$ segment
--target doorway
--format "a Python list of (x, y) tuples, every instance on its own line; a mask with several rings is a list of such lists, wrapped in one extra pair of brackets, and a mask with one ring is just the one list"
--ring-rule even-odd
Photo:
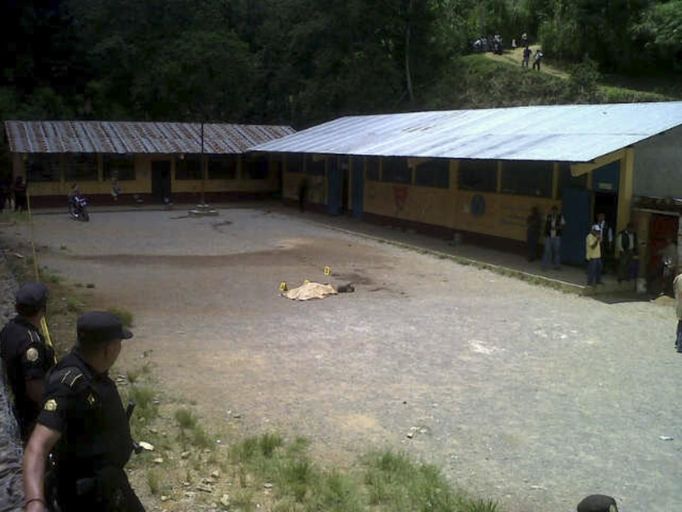
[(157, 161), (152, 161), (151, 166), (152, 195), (154, 200), (165, 204), (171, 202), (171, 162), (168, 160), (159, 160)]
[(594, 193), (593, 214), (593, 222), (596, 222), (596, 218), (599, 213), (605, 214), (607, 224), (611, 227), (614, 238), (615, 236), (617, 228), (618, 206), (618, 195), (613, 193), (596, 192)]

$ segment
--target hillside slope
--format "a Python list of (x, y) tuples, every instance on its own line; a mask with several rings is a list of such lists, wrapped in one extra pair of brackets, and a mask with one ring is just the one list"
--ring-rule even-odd
[(642, 102), (674, 100), (677, 96), (608, 85), (601, 83), (591, 83), (580, 76), (573, 76), (555, 67), (543, 65), (543, 71), (539, 72), (521, 67), (519, 58), (510, 52), (500, 56), (489, 54), (477, 54), (461, 57), (452, 62), (445, 73), (424, 90), (422, 94), (424, 107), (430, 109), (501, 107), (543, 104), (598, 103)]

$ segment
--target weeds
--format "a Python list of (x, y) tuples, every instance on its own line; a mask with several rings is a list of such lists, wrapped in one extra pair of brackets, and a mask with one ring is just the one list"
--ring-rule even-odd
[(191, 411), (183, 408), (176, 410), (174, 417), (177, 423), (181, 430), (181, 431), (190, 430), (194, 428), (197, 423), (197, 419)]
[[(125, 327), (129, 328), (133, 326), (134, 317), (132, 313), (127, 310), (120, 308), (109, 308), (108, 311), (118, 317), (121, 322)], [(90, 288), (89, 284), (87, 288)]]
[(147, 375), (151, 372), (150, 363), (146, 363), (140, 367), (135, 368), (126, 370), (126, 378), (131, 384), (135, 384), (139, 380), (142, 375)]
[(158, 495), (160, 490), (160, 478), (158, 472), (154, 470), (150, 470), (152, 471), (147, 472), (147, 483), (150, 491), (152, 495)]
[(66, 308), (68, 312), (73, 313), (80, 314), (84, 309), (84, 304), (77, 299), (73, 297), (66, 297)]
[(175, 411), (174, 417), (180, 429), (180, 438), (184, 448), (187, 442), (196, 447), (201, 448), (209, 448), (213, 446), (213, 441), (206, 431), (198, 424), (198, 418), (188, 409), (182, 408)]

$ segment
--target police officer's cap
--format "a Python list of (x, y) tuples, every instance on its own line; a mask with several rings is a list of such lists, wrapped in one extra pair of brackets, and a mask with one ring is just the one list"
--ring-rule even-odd
[(617, 512), (617, 507), (615, 499), (609, 496), (595, 494), (597, 495), (592, 495), (585, 498), (577, 505), (577, 512)]
[(103, 343), (119, 339), (123, 340), (133, 338), (133, 333), (126, 329), (123, 325), (120, 319), (115, 315), (109, 312), (95, 311), (91, 311), (83, 314), (78, 318), (77, 325), (78, 340), (86, 343), (97, 342)]
[(24, 306), (37, 309), (41, 309), (46, 305), (48, 296), (48, 290), (46, 286), (40, 283), (27, 283), (19, 288), (15, 296), (15, 304), (18, 306)]

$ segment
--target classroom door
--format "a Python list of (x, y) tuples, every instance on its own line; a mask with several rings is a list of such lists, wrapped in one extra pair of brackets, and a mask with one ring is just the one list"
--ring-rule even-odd
[(151, 166), (152, 194), (154, 200), (163, 203), (167, 200), (170, 201), (171, 197), (171, 162), (167, 160), (160, 161), (152, 161)]
[(339, 215), (342, 211), (342, 199), (343, 177), (343, 173), (338, 164), (338, 158), (335, 156), (331, 156), (327, 161), (327, 183), (328, 187), (327, 194), (327, 205), (328, 213), (332, 215)]
[(586, 237), (590, 230), (591, 222), (591, 192), (578, 189), (567, 188), (562, 190), (562, 212), (566, 221), (566, 225), (562, 233), (561, 248), (561, 257), (563, 263), (575, 265), (582, 265), (585, 260)]
[(363, 213), (364, 203), (364, 157), (352, 157), (350, 161), (352, 180), (352, 213), (354, 218), (361, 218)]

